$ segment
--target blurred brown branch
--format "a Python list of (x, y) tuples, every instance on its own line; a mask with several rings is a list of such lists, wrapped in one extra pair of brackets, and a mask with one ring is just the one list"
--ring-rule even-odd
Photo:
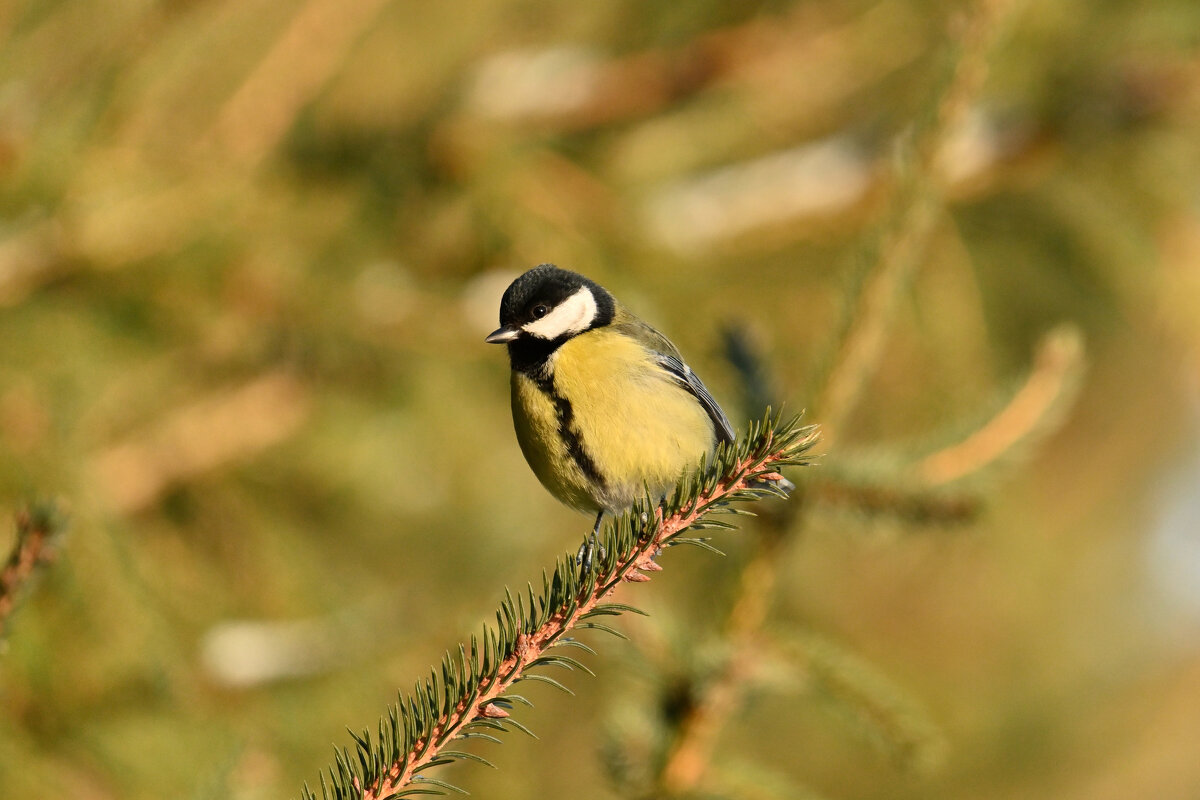
[(60, 266), (60, 256), (63, 245), (63, 232), (58, 222), (39, 218), (34, 220), (18, 232), (0, 239), (0, 307), (11, 306), (19, 303), (40, 286), (53, 278)]
[(177, 410), (150, 428), (96, 454), (90, 461), (90, 473), (118, 511), (129, 513), (145, 508), (173, 484), (264, 449), (286, 439), (297, 429), (309, 414), (308, 392), (287, 373), (276, 372), (266, 374), (238, 387), (217, 392)]
[[(631, 538), (629, 551), (610, 555), (620, 560), (582, 579), (577, 593), (566, 606), (549, 614), (542, 623), (531, 629), (523, 619), (511, 620), (517, 631), (513, 649), (489, 675), (478, 675), (478, 684), (461, 687), (462, 697), (447, 715), (436, 718), (433, 728), (394, 761), (378, 779), (368, 785), (355, 785), (363, 800), (380, 800), (394, 796), (403, 788), (423, 779), (417, 776), (427, 765), (440, 763), (439, 756), (464, 728), (479, 719), (509, 719), (509, 712), (498, 702), (519, 680), (530, 678), (529, 670), (551, 657), (546, 653), (587, 617), (624, 582), (640, 583), (651, 579), (648, 574), (662, 570), (655, 560), (662, 551), (692, 526), (700, 527), (701, 521), (713, 510), (749, 491), (761, 491), (762, 480), (778, 479), (780, 465), (790, 463), (814, 444), (820, 434), (811, 426), (774, 439), (774, 431), (767, 431), (761, 442), (761, 455), (752, 450), (739, 458), (730, 457), (724, 470), (701, 488), (680, 496), (680, 508), (655, 511), (660, 520), (644, 534), (646, 538)], [(530, 614), (536, 610), (531, 595)], [(519, 607), (512, 613), (521, 614)]]
[(212, 133), (240, 162), (253, 166), (273, 149), (294, 121), (297, 114), (343, 63), (348, 50), (374, 19), (386, 0), (308, 0), (270, 50), (220, 111)]
[[(828, 422), (835, 437), (855, 406), (879, 360), (892, 322), (898, 297), (918, 265), (941, 205), (944, 177), (938, 158), (960, 131), (985, 78), (988, 51), (1007, 3), (1002, 0), (981, 0), (966, 23), (953, 32), (952, 40), (957, 52), (946, 89), (939, 95), (933, 118), (915, 131), (908, 162), (894, 178), (894, 219), (883, 235), (878, 261), (859, 298), (850, 325), (816, 405), (824, 426)], [(731, 653), (715, 678), (700, 689), (699, 696), (678, 723), (670, 749), (657, 776), (656, 794), (670, 796), (684, 794), (700, 783), (712, 758), (718, 732), (736, 708), (737, 699), (751, 672), (751, 642), (760, 635), (777, 578), (784, 535), (792, 520), (788, 519), (763, 536), (758, 550), (743, 570), (739, 596), (729, 616), (726, 637)], [(951, 514), (962, 514), (961, 509), (950, 507)]]
[(1005, 407), (982, 427), (964, 440), (927, 456), (916, 465), (915, 472), (925, 483), (935, 486), (950, 483), (981, 471), (1001, 458), (1019, 444), (1054, 422), (1054, 412), (1063, 408), (1078, 384), (1077, 378), (1083, 361), (1084, 349), (1080, 332), (1072, 326), (1063, 326), (1047, 334), (1039, 343), (1032, 370), (1023, 384)]
[(961, 524), (975, 519), (981, 511), (983, 500), (975, 494), (939, 494), (926, 490), (865, 484), (834, 478), (814, 481), (809, 488), (813, 502), (836, 508), (846, 508), (865, 515), (887, 514), (914, 524)]
[(56, 555), (53, 543), (61, 529), (54, 510), (48, 507), (36, 509), (24, 508), (16, 514), (16, 541), (7, 561), (0, 573), (0, 639), (5, 633), (7, 621), (15, 606), (19, 595), (39, 568), (52, 562)]
[[(796, 126), (821, 115), (861, 87), (914, 60), (921, 52), (921, 43), (911, 36), (895, 37), (888, 33), (913, 21), (910, 13), (900, 3), (882, 3), (848, 21), (822, 7), (802, 6), (783, 14), (758, 16), (746, 22), (710, 31), (674, 48), (650, 48), (623, 57), (607, 58), (579, 48), (558, 47), (506, 52), (484, 62), (467, 97), (467, 110), (486, 117), (562, 131), (583, 130), (636, 118), (649, 117), (714, 85), (744, 92), (755, 99), (754, 113), (769, 117), (775, 125)], [(772, 101), (781, 95), (791, 98), (785, 105)]]
[(878, 260), (862, 291), (832, 369), (815, 405), (829, 431), (826, 445), (831, 446), (855, 407), (881, 356), (899, 296), (919, 264), (941, 206), (945, 170), (937, 159), (961, 127), (986, 78), (988, 54), (1009, 0), (980, 0), (966, 21), (959, 20), (953, 40), (957, 54), (947, 87), (938, 100), (931, 120), (915, 129), (910, 153), (901, 162), (896, 176), (895, 219), (882, 238)]
[(723, 639), (731, 653), (696, 700), (683, 714), (664, 764), (659, 773), (653, 796), (682, 794), (696, 787), (704, 777), (722, 726), (736, 710), (742, 691), (761, 659), (760, 648), (755, 647), (755, 641), (760, 635), (768, 613), (778, 577), (778, 562), (784, 541), (781, 530), (762, 530), (758, 549), (741, 571), (738, 596), (728, 618)]

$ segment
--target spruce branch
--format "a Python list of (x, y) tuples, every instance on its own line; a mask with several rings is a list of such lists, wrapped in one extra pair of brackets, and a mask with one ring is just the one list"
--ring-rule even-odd
[(304, 800), (380, 800), (463, 790), (424, 774), (431, 768), (463, 759), (491, 765), (485, 758), (457, 748), (466, 739), (500, 740), (493, 734), (515, 730), (533, 734), (511, 715), (517, 704), (531, 705), (524, 697), (509, 692), (520, 682), (537, 681), (571, 692), (565, 685), (540, 671), (544, 666), (589, 671), (579, 660), (562, 652), (568, 646), (592, 652), (590, 647), (567, 634), (588, 628), (623, 636), (599, 619), (638, 610), (608, 598), (624, 583), (648, 582), (651, 573), (662, 569), (655, 560), (664, 548), (684, 543), (712, 550), (705, 538), (684, 535), (690, 530), (733, 527), (709, 517), (734, 503), (785, 494), (775, 481), (784, 467), (809, 464), (808, 452), (819, 436), (815, 426), (801, 426), (797, 419), (785, 421), (770, 414), (752, 425), (746, 436), (733, 446), (720, 446), (711, 461), (683, 480), (661, 507), (647, 497), (605, 528), (601, 536), (602, 555), (586, 570), (579, 570), (573, 556), (559, 557), (552, 574), (543, 573), (541, 591), (508, 592), (496, 615), (496, 623), (445, 655), (440, 665), (407, 696), (401, 696), (378, 725), (374, 740), (368, 731), (351, 732), (356, 746), (335, 751), (335, 765), (321, 776), (320, 796), (305, 784)]
[(54, 545), (64, 527), (61, 516), (54, 504), (44, 503), (22, 509), (16, 513), (16, 539), (13, 549), (0, 574), (0, 639), (5, 635), (7, 620), (15, 607), (20, 595), (40, 569), (53, 561), (56, 554)]
[(871, 662), (836, 641), (820, 635), (808, 632), (776, 638), (776, 643), (786, 661), (797, 666), (807, 681), (808, 690), (825, 699), (829, 710), (841, 717), (866, 741), (888, 756), (897, 767), (913, 774), (927, 774), (941, 764), (945, 756), (947, 744), (944, 735), (924, 707)]
[(761, 658), (760, 648), (754, 646), (764, 626), (777, 581), (779, 559), (784, 538), (778, 535), (760, 536), (758, 548), (742, 570), (737, 598), (729, 615), (724, 638), (729, 652), (716, 674), (705, 685), (679, 719), (673, 740), (658, 774), (653, 796), (674, 796), (687, 792), (697, 786), (706, 773), (720, 730), (737, 709), (743, 689)]
[[(780, 559), (797, 515), (803, 513), (804, 503), (801, 495), (788, 504), (767, 509), (759, 516), (752, 556), (740, 569), (738, 590), (721, 635), (727, 654), (711, 676), (688, 687), (689, 701), (675, 720), (660, 762), (655, 764), (653, 777), (646, 796), (659, 797), (689, 791), (704, 777), (719, 731), (737, 708), (741, 695), (741, 688), (754, 670), (759, 637), (767, 617), (777, 582)], [(774, 394), (773, 377), (759, 346), (743, 326), (730, 324), (722, 330), (723, 349), (726, 358), (737, 374), (745, 408), (762, 408)]]
[[(839, 343), (831, 369), (820, 386), (815, 404), (824, 421), (824, 443), (827, 449), (855, 408), (882, 355), (900, 297), (918, 267), (944, 202), (947, 166), (939, 161), (979, 94), (987, 73), (987, 56), (1010, 0), (978, 0), (971, 14), (952, 29), (952, 51), (944, 84), (928, 114), (902, 143), (891, 178), (894, 185), (891, 217), (882, 229), (875, 266), (850, 301), (854, 311)], [(658, 795), (677, 795), (693, 789), (704, 776), (722, 726), (733, 712), (754, 665), (746, 658), (762, 631), (776, 581), (781, 552), (791, 530), (802, 527), (813, 503), (790, 503), (787, 517), (767, 521), (767, 535), (756, 540), (758, 549), (743, 570), (738, 597), (728, 618), (725, 637), (731, 653), (712, 680), (700, 688), (694, 701), (680, 718), (652, 790)], [(804, 487), (805, 494), (819, 501), (832, 492), (860, 507), (900, 508), (924, 522), (935, 518), (962, 519), (974, 515), (977, 505), (968, 498), (945, 497), (929, 492), (882, 495), (863, 486), (849, 493), (848, 487), (817, 480)], [(768, 380), (743, 331), (726, 331), (726, 354), (743, 379), (744, 390), (750, 396), (767, 391)]]
[(999, 461), (1016, 448), (1054, 429), (1079, 388), (1084, 359), (1084, 346), (1081, 332), (1072, 325), (1063, 325), (1047, 333), (1038, 344), (1033, 367), (1026, 379), (1002, 409), (975, 432), (955, 444), (928, 455), (916, 465), (915, 472), (927, 485), (936, 487), (958, 481), (980, 472)]
[(859, 480), (843, 471), (839, 474), (810, 484), (808, 492), (816, 511), (846, 509), (867, 518), (888, 518), (912, 525), (941, 525), (950, 526), (966, 524), (976, 519), (984, 509), (984, 500), (978, 493), (966, 491), (956, 492), (935, 487), (898, 485), (884, 481)]
[(958, 131), (979, 94), (987, 74), (987, 56), (1011, 1), (1007, 0), (978, 0), (972, 13), (956, 23), (952, 32), (953, 51), (944, 89), (934, 95), (938, 101), (927, 118), (918, 121), (900, 149), (891, 177), (895, 186), (891, 219), (883, 228), (875, 267), (859, 288), (850, 322), (843, 334), (833, 366), (822, 387), (815, 405), (822, 418), (827, 448), (855, 408), (880, 360), (900, 297), (918, 267), (944, 202), (947, 167), (939, 162), (951, 138)]
[(974, 415), (981, 420), (964, 435), (962, 425), (956, 422), (953, 434), (944, 431), (929, 438), (936, 442), (953, 442), (918, 457), (898, 452), (896, 448), (880, 448), (854, 453), (843, 453), (842, 459), (830, 462), (817, 478), (806, 483), (806, 495), (817, 510), (846, 508), (868, 517), (890, 517), (909, 524), (961, 524), (973, 520), (985, 506), (980, 478), (1059, 428), (1080, 386), (1085, 364), (1085, 346), (1079, 329), (1066, 323), (1051, 330), (1039, 341), (1028, 373), (1014, 388), (998, 393), (998, 412)]

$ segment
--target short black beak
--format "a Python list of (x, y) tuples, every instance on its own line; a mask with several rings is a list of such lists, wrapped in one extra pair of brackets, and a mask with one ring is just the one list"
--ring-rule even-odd
[(505, 343), (510, 342), (517, 338), (519, 334), (519, 330), (509, 327), (501, 327), (494, 331), (485, 338), (485, 343)]

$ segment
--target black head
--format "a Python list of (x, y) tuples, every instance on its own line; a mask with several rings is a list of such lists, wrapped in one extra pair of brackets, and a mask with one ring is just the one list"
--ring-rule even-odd
[(615, 307), (614, 299), (603, 287), (576, 273), (560, 269), (551, 264), (542, 264), (521, 275), (505, 290), (500, 307), (500, 327), (485, 339), (490, 343), (508, 343), (514, 369), (523, 369), (540, 363), (565, 341), (589, 330), (609, 324), (613, 318)]

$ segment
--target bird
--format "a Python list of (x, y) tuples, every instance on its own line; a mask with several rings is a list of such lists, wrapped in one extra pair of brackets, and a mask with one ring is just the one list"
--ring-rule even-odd
[(511, 407), (517, 442), (532, 471), (549, 493), (572, 509), (596, 514), (590, 538), (581, 547), (577, 560), (588, 564), (604, 514), (617, 515), (648, 494), (662, 497), (705, 457), (711, 457), (720, 443), (733, 444), (736, 434), (726, 414), (668, 337), (634, 315), (605, 288), (582, 275), (548, 263), (535, 266), (516, 278), (501, 296), (499, 327), (485, 338), (485, 343), (506, 344), (511, 368)]

